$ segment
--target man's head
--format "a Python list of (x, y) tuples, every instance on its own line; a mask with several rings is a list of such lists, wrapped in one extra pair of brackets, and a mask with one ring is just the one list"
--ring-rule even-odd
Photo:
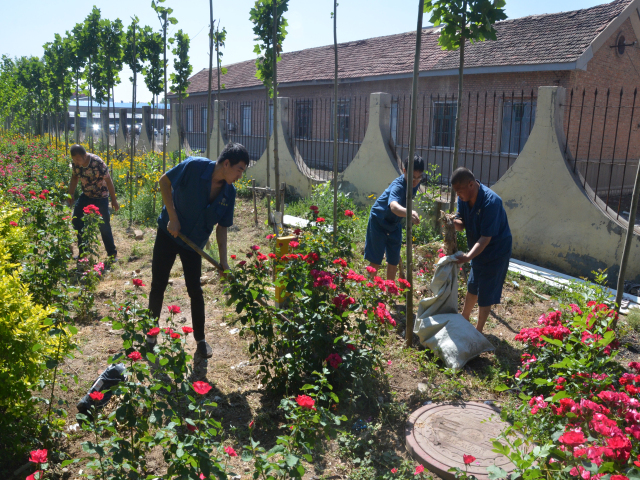
[[(415, 154), (413, 161), (413, 180), (412, 185), (415, 189), (421, 182), (424, 177), (424, 173), (425, 167), (424, 160), (419, 155)], [(409, 158), (407, 157), (403, 162), (403, 174), (407, 175), (406, 174), (408, 169), (409, 163)]]
[(476, 199), (479, 187), (474, 175), (470, 170), (464, 167), (460, 167), (454, 171), (451, 180), (451, 184), (454, 190), (461, 200), (466, 202)]
[(225, 147), (218, 158), (217, 163), (222, 166), (225, 179), (229, 184), (233, 183), (241, 178), (248, 166), (250, 161), (247, 149), (239, 143), (229, 142)]
[(79, 166), (83, 166), (85, 162), (86, 158), (86, 151), (84, 147), (78, 144), (74, 144), (70, 149), (70, 154), (72, 158), (74, 164)]

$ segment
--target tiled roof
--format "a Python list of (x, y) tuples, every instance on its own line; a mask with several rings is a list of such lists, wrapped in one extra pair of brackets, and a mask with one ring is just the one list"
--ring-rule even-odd
[[(632, 0), (616, 0), (610, 3), (575, 11), (530, 16), (499, 22), (495, 25), (498, 40), (472, 43), (467, 42), (465, 49), (465, 68), (566, 63), (576, 61), (599, 33), (627, 7)], [(410, 74), (413, 70), (413, 61), (415, 50), (415, 32), (398, 34), (338, 44), (339, 66), (339, 79), (345, 79), (400, 74)], [(334, 73), (334, 56), (333, 45), (285, 53), (278, 65), (278, 82), (282, 84), (301, 82), (332, 80)], [(450, 70), (458, 68), (459, 51), (443, 51), (437, 43), (438, 37), (437, 30), (429, 27), (423, 31), (420, 71)], [(228, 89), (252, 87), (263, 85), (255, 76), (255, 59), (225, 66), (229, 71), (221, 79)], [(188, 93), (206, 92), (208, 85), (208, 68), (192, 75)], [(217, 90), (217, 79), (215, 73), (212, 80), (212, 89)]]

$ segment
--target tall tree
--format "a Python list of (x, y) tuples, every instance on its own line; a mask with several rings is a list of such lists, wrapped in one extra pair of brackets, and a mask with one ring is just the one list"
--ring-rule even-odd
[(85, 53), (88, 60), (87, 72), (87, 76), (89, 83), (89, 105), (87, 117), (87, 129), (90, 133), (91, 150), (93, 150), (94, 139), (93, 130), (93, 101), (94, 97), (92, 91), (92, 82), (95, 78), (95, 68), (92, 66), (97, 59), (96, 58), (100, 41), (100, 25), (101, 13), (99, 9), (94, 6), (91, 12), (85, 20), (82, 35), (82, 49)]
[[(276, 194), (276, 208), (279, 212), (280, 202), (279, 191), (280, 187), (277, 136), (277, 71), (276, 64), (281, 58), (282, 44), (287, 33), (286, 29), (287, 21), (282, 15), (288, 10), (288, 0), (256, 0), (254, 6), (250, 11), (250, 19), (254, 24), (253, 30), (259, 42), (254, 46), (254, 51), (258, 56), (256, 63), (256, 77), (260, 79), (265, 86), (267, 95), (266, 115), (267, 119), (267, 126), (269, 117), (268, 108), (268, 98), (273, 97), (273, 123), (275, 186)], [(267, 182), (270, 182), (269, 178), (270, 166), (268, 161), (267, 166), (268, 178)], [(267, 142), (267, 152), (269, 147)]]
[(26, 88), (19, 83), (16, 62), (6, 55), (3, 55), (0, 64), (0, 117), (5, 123), (5, 128), (9, 128), (11, 132), (21, 132), (26, 127), (28, 111), (25, 107), (28, 92)]
[(174, 132), (173, 135), (178, 135), (179, 161), (181, 161), (181, 148), (183, 140), (182, 121), (182, 100), (188, 96), (187, 90), (190, 83), (189, 78), (192, 72), (193, 68), (189, 61), (189, 54), (190, 41), (189, 36), (180, 29), (175, 35), (175, 46), (172, 52), (175, 56), (174, 61), (174, 72), (170, 76), (172, 83), (171, 88), (178, 96), (178, 109), (176, 113), (172, 111), (172, 115), (177, 115), (178, 132)]
[(160, 6), (166, 0), (152, 0), (152, 7), (157, 14), (161, 24), (163, 44), (163, 67), (164, 79), (163, 83), (164, 91), (164, 111), (163, 116), (164, 120), (163, 149), (163, 172), (166, 171), (166, 134), (167, 104), (167, 61), (166, 57), (167, 41), (167, 29), (168, 23), (174, 25), (178, 23), (177, 19), (170, 16), (173, 11), (173, 9)]
[[(143, 71), (145, 83), (148, 89), (153, 94), (152, 106), (153, 104), (153, 115), (156, 116), (155, 103), (155, 98), (159, 96), (164, 90), (163, 75), (164, 68), (162, 59), (161, 59), (163, 47), (163, 39), (160, 33), (151, 31), (146, 34), (144, 39), (146, 58), (147, 64), (143, 67)], [(155, 136), (153, 130), (153, 125), (151, 133), (153, 143), (153, 148), (155, 152)]]
[(43, 61), (37, 57), (34, 56), (30, 57), (22, 57), (16, 60), (16, 75), (17, 83), (26, 89), (27, 93), (25, 106), (27, 111), (33, 112), (38, 120), (35, 133), (44, 134), (44, 117), (48, 104), (48, 91), (45, 79), (45, 66)]
[[(217, 114), (216, 116), (220, 123), (220, 111), (221, 107), (220, 100), (220, 91), (226, 87), (221, 84), (221, 76), (227, 73), (227, 69), (221, 67), (221, 58), (223, 55), (221, 50), (225, 45), (227, 31), (224, 27), (221, 32), (219, 28), (220, 22), (218, 20), (218, 26), (215, 33), (215, 44), (217, 68), (217, 93), (216, 97), (217, 101)], [(219, 143), (220, 135), (216, 134), (216, 156), (218, 155), (221, 149)], [(219, 124), (215, 127), (219, 129), (220, 125)]]
[[(453, 163), (452, 164), (452, 172), (458, 167), (460, 128), (461, 120), (461, 102), (463, 90), (463, 83), (465, 44), (468, 39), (472, 43), (489, 39), (496, 40), (496, 32), (493, 26), (496, 22), (507, 18), (503, 8), (506, 0), (425, 0), (424, 11), (431, 13), (430, 21), (436, 26), (442, 25), (438, 42), (443, 50), (460, 50), (458, 89)], [(455, 193), (452, 189), (450, 205), (450, 213), (455, 209)]]
[(59, 34), (55, 34), (54, 41), (44, 45), (44, 57), (46, 69), (46, 80), (50, 94), (51, 102), (51, 110), (55, 117), (56, 121), (56, 143), (58, 140), (59, 129), (58, 121), (60, 114), (66, 110), (72, 94), (71, 89), (71, 82), (72, 78), (69, 74), (71, 53), (67, 42), (65, 42)]
[(84, 50), (84, 43), (82, 39), (84, 24), (76, 24), (70, 34), (67, 30), (67, 36), (64, 40), (67, 42), (70, 53), (70, 64), (75, 84), (75, 95), (76, 101), (75, 105), (74, 126), (75, 139), (76, 143), (80, 143), (80, 120), (79, 97), (80, 83), (84, 76), (84, 68), (87, 62), (87, 56)]
[(337, 0), (334, 0), (334, 8), (332, 13), (333, 21), (334, 45), (334, 101), (333, 124), (333, 134), (334, 138), (333, 145), (333, 216), (333, 242), (336, 243), (337, 235), (337, 204), (338, 178), (338, 127), (337, 123), (338, 105), (338, 55), (337, 32)]

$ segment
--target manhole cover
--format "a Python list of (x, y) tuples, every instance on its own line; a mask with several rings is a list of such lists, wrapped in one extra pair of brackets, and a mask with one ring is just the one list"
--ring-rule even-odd
[(491, 439), (496, 437), (510, 425), (500, 419), (500, 413), (497, 408), (484, 404), (474, 402), (450, 404), (433, 404), (420, 408), (408, 418), (406, 430), (406, 446), (413, 457), (434, 473), (445, 479), (455, 478), (447, 469), (458, 467), (464, 470), (463, 454), (471, 455), (477, 458), (472, 464), (467, 466), (467, 472), (474, 475), (480, 480), (488, 480), (486, 468), (491, 465), (499, 466), (510, 473), (515, 466), (504, 456), (493, 452)]

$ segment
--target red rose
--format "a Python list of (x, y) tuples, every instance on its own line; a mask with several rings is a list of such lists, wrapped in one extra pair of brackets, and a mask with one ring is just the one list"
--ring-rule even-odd
[(391, 471), (391, 473), (395, 474), (398, 471), (397, 468), (392, 468)]
[(188, 424), (187, 422), (186, 427), (189, 431), (194, 432), (198, 430), (198, 428), (194, 425)]
[(293, 248), (297, 248), (299, 246), (299, 242), (293, 240), (289, 242), (289, 247)]
[(46, 448), (41, 450), (35, 450), (30, 452), (30, 456), (29, 461), (35, 463), (47, 463), (47, 452)]
[(277, 257), (277, 255), (273, 253), (269, 253), (268, 256), (273, 259), (276, 259)]
[(325, 222), (325, 219), (322, 217), (318, 217), (316, 220), (317, 223), (321, 223)]
[(237, 454), (233, 448), (229, 446), (228, 446), (224, 448), (225, 453), (226, 453), (231, 457), (237, 457)]
[(350, 210), (345, 210), (344, 214), (346, 214), (344, 215), (348, 217), (352, 217), (354, 216), (354, 212)]
[(196, 392), (197, 393), (203, 395), (207, 394), (211, 389), (212, 387), (208, 383), (200, 381), (197, 381), (193, 383), (193, 387)]
[(326, 360), (330, 364), (332, 368), (337, 369), (339, 366), (343, 361), (340, 355), (336, 353), (333, 353), (328, 356)]
[(586, 440), (582, 432), (567, 431), (558, 440), (562, 443), (568, 446), (577, 446), (585, 443)]
[(18, 226), (18, 223), (14, 221), (10, 221), (10, 223), (9, 221), (10, 225), (15, 227)]
[(26, 480), (36, 480), (36, 475), (38, 475), (38, 480), (42, 479), (43, 477), (44, 472), (41, 470), (39, 470), (26, 477)]
[(415, 475), (421, 474), (424, 470), (424, 466), (423, 465), (420, 465), (416, 466), (414, 474)]
[(171, 314), (177, 314), (181, 312), (181, 310), (179, 306), (175, 305), (170, 305), (169, 304), (168, 309)]
[(182, 331), (186, 334), (192, 333), (193, 332), (193, 328), (187, 326), (183, 326), (182, 329)]
[(309, 207), (311, 211), (316, 212), (316, 214), (319, 210), (319, 208), (317, 206), (313, 205)]
[(257, 251), (261, 249), (260, 248), (258, 245), (255, 245), (251, 246), (251, 248), (253, 251)]
[(95, 401), (99, 401), (103, 400), (104, 396), (104, 395), (102, 392), (96, 391), (89, 394), (90, 398)]
[(238, 266), (244, 266), (246, 263), (246, 261), (242, 261), (238, 263)]
[(314, 407), (315, 401), (310, 397), (306, 395), (298, 395), (296, 398), (296, 402), (300, 407), (310, 409), (314, 409)]
[(469, 455), (463, 454), (463, 460), (465, 465), (469, 465), (470, 464), (476, 460), (476, 457)]
[(236, 255), (230, 255), (231, 259), (236, 259)]
[(131, 360), (135, 362), (141, 360), (142, 356), (141, 356), (140, 352), (136, 351), (132, 351), (128, 356)]
[(174, 332), (170, 334), (170, 337), (173, 339), (178, 339), (182, 336), (178, 333)]
[(156, 327), (152, 328), (147, 332), (148, 337), (149, 336), (157, 336), (160, 332), (160, 328)]
[(142, 287), (146, 286), (141, 279), (135, 278), (132, 281), (134, 285), (134, 286), (138, 287)]

